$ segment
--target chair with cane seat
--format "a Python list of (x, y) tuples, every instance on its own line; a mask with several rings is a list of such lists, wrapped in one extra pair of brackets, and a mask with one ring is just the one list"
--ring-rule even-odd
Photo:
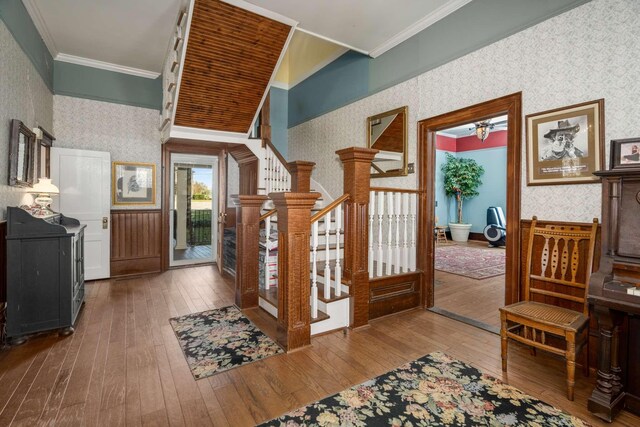
[[(524, 300), (500, 309), (501, 323), (501, 344), (502, 370), (507, 371), (508, 338), (512, 339), (531, 346), (534, 354), (536, 347), (562, 356), (566, 359), (567, 379), (567, 396), (570, 401), (574, 399), (575, 369), (576, 356), (586, 344), (585, 372), (588, 376), (588, 306), (586, 297), (588, 280), (592, 271), (598, 222), (595, 218), (588, 230), (578, 225), (556, 225), (538, 226), (536, 217), (533, 217), (529, 236), (526, 262)], [(565, 341), (564, 349), (555, 344)]]

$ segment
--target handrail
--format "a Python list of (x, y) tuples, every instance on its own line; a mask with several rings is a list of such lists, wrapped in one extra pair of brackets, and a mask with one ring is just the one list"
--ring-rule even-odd
[(271, 150), (276, 156), (280, 162), (289, 173), (291, 173), (287, 160), (285, 159), (277, 149), (271, 142), (270, 138), (269, 138), (264, 137), (263, 140), (271, 149)]
[(277, 213), (277, 209), (272, 209), (260, 216), (259, 221), (260, 223), (269, 217), (272, 216)]
[(406, 189), (399, 188), (385, 187), (370, 187), (370, 191), (375, 191), (394, 192), (403, 193), (416, 194), (420, 194), (420, 190)]
[(313, 223), (317, 221), (324, 216), (329, 212), (342, 203), (347, 200), (351, 196), (348, 194), (344, 194), (336, 199), (331, 203), (312, 216), (310, 222)]

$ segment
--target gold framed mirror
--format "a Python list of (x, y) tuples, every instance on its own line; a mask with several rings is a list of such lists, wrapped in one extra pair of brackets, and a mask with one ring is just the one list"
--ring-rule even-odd
[(408, 175), (408, 148), (407, 135), (408, 107), (406, 106), (372, 116), (367, 119), (367, 133), (368, 147), (379, 150), (372, 162), (371, 169), (371, 178), (383, 177), (404, 176)]

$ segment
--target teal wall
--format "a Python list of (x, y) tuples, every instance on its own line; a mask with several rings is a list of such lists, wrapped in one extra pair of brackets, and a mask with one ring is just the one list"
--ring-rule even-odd
[(288, 91), (280, 88), (272, 87), (270, 90), (270, 118), (272, 143), (284, 157), (284, 158), (289, 160), (287, 151), (288, 147), (288, 129), (287, 125), (288, 121)]
[(160, 110), (162, 106), (162, 78), (151, 79), (58, 61), (54, 61), (23, 4), (21, 0), (0, 0), (0, 17), (7, 27), (18, 44), (33, 64), (49, 89), (56, 94), (149, 108)]
[(21, 0), (0, 0), (0, 17), (7, 27), (18, 44), (33, 64), (36, 69), (49, 89), (53, 91), (54, 69), (54, 61), (45, 44), (38, 32), (23, 4)]
[(160, 110), (162, 106), (162, 76), (152, 79), (141, 77), (63, 62), (55, 60), (54, 71), (54, 93), (56, 94), (96, 100)]
[[(507, 180), (506, 176), (507, 160), (507, 147), (485, 149), (450, 153), (456, 157), (473, 159), (484, 168), (485, 172), (481, 178), (482, 184), (478, 190), (479, 196), (469, 200), (465, 200), (463, 204), (463, 221), (472, 224), (471, 232), (481, 233), (486, 225), (486, 209), (493, 206), (502, 207), (506, 217), (506, 190)], [(445, 160), (445, 151), (436, 150), (436, 184), (435, 192), (438, 203), (436, 210), (440, 226), (456, 220), (457, 205), (454, 197), (445, 197), (442, 173), (440, 169)]]
[(559, 14), (590, 1), (586, 0), (475, 0), (397, 46), (374, 59), (350, 51), (291, 89), (289, 93), (289, 127), (292, 127), (412, 78)]

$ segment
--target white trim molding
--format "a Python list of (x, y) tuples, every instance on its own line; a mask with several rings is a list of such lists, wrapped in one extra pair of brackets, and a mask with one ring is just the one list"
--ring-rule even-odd
[(303, 28), (298, 25), (297, 30), (298, 30), (313, 36), (329, 42), (346, 48), (357, 52), (365, 55), (369, 55), (369, 52), (367, 51), (350, 45), (328, 37), (314, 32)]
[(22, 0), (23, 3), (26, 9), (51, 55), (55, 58), (59, 52), (38, 6), (36, 0)]
[(54, 58), (54, 60), (86, 66), (121, 73), (152, 79), (156, 79), (160, 74), (159, 72), (155, 72), (106, 62), (80, 57), (62, 53), (58, 53)]
[(471, 2), (473, 0), (451, 0), (446, 3), (434, 11), (399, 33), (369, 52), (369, 55), (373, 58), (375, 58), (420, 32), (462, 7)]
[(279, 81), (273, 81), (270, 86), (273, 87), (281, 89), (288, 90), (290, 89), (290, 85), (289, 85), (286, 83)]
[(243, 0), (221, 0), (224, 2), (234, 6), (271, 19), (293, 27), (297, 27), (298, 22), (288, 17), (253, 4)]

